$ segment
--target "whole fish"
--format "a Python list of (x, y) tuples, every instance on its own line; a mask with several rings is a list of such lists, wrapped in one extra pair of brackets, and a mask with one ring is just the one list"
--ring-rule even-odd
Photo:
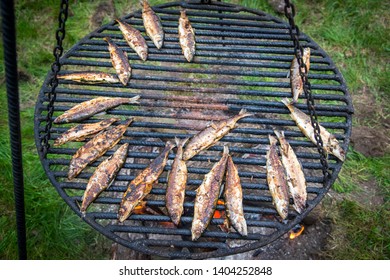
[(181, 9), (181, 15), (179, 19), (179, 25), (178, 29), (179, 35), (179, 39), (182, 50), (182, 52), (189, 63), (192, 61), (195, 54), (195, 34), (193, 30), (190, 22), (186, 14), (186, 10), (185, 9)]
[[(314, 129), (311, 123), (310, 117), (297, 108), (291, 104), (287, 98), (282, 99), (282, 101), (287, 107), (291, 113), (290, 115), (304, 135), (307, 137), (315, 144), (317, 143), (315, 137)], [(320, 125), (320, 133), (323, 143), (323, 147), (326, 152), (332, 154), (342, 161), (346, 160), (345, 159), (345, 151), (341, 147), (338, 141), (333, 134), (329, 133), (325, 128)]]
[(80, 121), (88, 118), (96, 114), (118, 106), (124, 104), (138, 103), (137, 101), (141, 96), (136, 96), (131, 98), (123, 98), (101, 97), (96, 98), (78, 104), (65, 112), (54, 120), (54, 123), (58, 124), (63, 123), (67, 123)]
[(164, 31), (161, 22), (159, 18), (153, 10), (147, 0), (141, 0), (140, 2), (142, 6), (142, 17), (144, 26), (147, 34), (151, 39), (156, 47), (159, 49), (163, 46), (164, 36)]
[(267, 182), (273, 199), (273, 203), (277, 211), (282, 218), (282, 219), (286, 219), (288, 214), (289, 200), (287, 180), (284, 168), (278, 156), (277, 146), (276, 148), (277, 139), (269, 134), (270, 147), (268, 151), (266, 156), (267, 160), (266, 162), (267, 178)]
[(206, 149), (212, 146), (216, 143), (233, 129), (235, 128), (236, 124), (240, 119), (253, 115), (254, 114), (247, 113), (245, 109), (244, 109), (239, 112), (239, 114), (231, 118), (225, 120), (213, 122), (204, 129), (192, 137), (186, 146), (183, 155), (183, 160), (188, 160), (190, 159), (201, 151)]
[(152, 188), (152, 184), (156, 181), (163, 171), (167, 162), (169, 153), (176, 145), (168, 141), (165, 146), (164, 150), (152, 161), (146, 169), (145, 169), (130, 182), (126, 191), (123, 196), (120, 206), (118, 214), (118, 218), (120, 222), (125, 221), (131, 214), (135, 206), (143, 199), (149, 194)]
[(119, 48), (109, 37), (104, 37), (103, 40), (107, 42), (112, 64), (118, 76), (118, 77), (122, 84), (126, 86), (130, 79), (131, 75), (131, 70), (132, 70), (129, 62), (127, 53)]
[(143, 61), (147, 61), (148, 51), (148, 47), (146, 42), (140, 31), (125, 22), (118, 19), (116, 19), (117, 23), (119, 24), (119, 28), (121, 31), (125, 39), (128, 44), (138, 55)]
[[(299, 72), (299, 64), (296, 57), (295, 56), (291, 64), (290, 71), (290, 81), (292, 90), (293, 98), (293, 103), (297, 102), (298, 98), (302, 94), (303, 90), (303, 84), (302, 79)], [(306, 66), (308, 72), (310, 68), (310, 48), (304, 48), (303, 53), (302, 59)]]
[(226, 179), (224, 194), (225, 205), (227, 213), (227, 217), (234, 228), (243, 236), (247, 236), (247, 226), (243, 210), (243, 194), (239, 176), (238, 171), (233, 161), (231, 156), (229, 155), (227, 160)]
[(289, 189), (289, 191), (292, 196), (294, 203), (294, 207), (297, 212), (300, 213), (303, 211), (306, 206), (307, 194), (306, 190), (307, 186), (305, 176), (301, 165), (294, 151), (285, 138), (283, 131), (275, 131), (274, 132), (278, 139), (280, 144), (280, 148), (282, 159), (282, 163), (285, 169), (287, 178), (287, 182)]
[(224, 150), (222, 158), (216, 163), (215, 163), (210, 172), (206, 174), (204, 179), (202, 183), (196, 191), (196, 195), (194, 205), (194, 214), (191, 231), (192, 235), (192, 241), (197, 240), (208, 226), (213, 216), (217, 203), (221, 188), (221, 186), (225, 173), (227, 160), (229, 151), (227, 147), (228, 146), (224, 146)]
[(101, 132), (81, 147), (78, 150), (71, 160), (68, 175), (68, 179), (70, 180), (74, 178), (89, 164), (93, 162), (104, 154), (118, 143), (122, 137), (126, 130), (133, 120), (132, 118), (127, 120), (123, 124), (111, 127)]
[(110, 118), (94, 123), (80, 124), (68, 130), (59, 136), (54, 142), (54, 146), (59, 146), (64, 144), (70, 141), (81, 141), (85, 140), (86, 137), (97, 133), (105, 129), (115, 122), (121, 120), (118, 118)]
[(168, 181), (166, 193), (166, 206), (171, 219), (175, 225), (179, 224), (181, 216), (183, 212), (183, 206), (185, 195), (185, 191), (187, 179), (187, 170), (186, 163), (182, 160), (183, 152), (183, 147), (188, 140), (188, 138), (181, 140), (177, 138), (176, 139), (177, 152), (170, 172), (168, 177)]
[(101, 193), (111, 185), (120, 169), (121, 169), (126, 160), (129, 144), (125, 143), (117, 149), (115, 153), (111, 156), (106, 159), (97, 167), (95, 171), (90, 178), (83, 196), (82, 203), (80, 209), (81, 212), (84, 216), (88, 207), (97, 197)]
[(105, 83), (117, 83), (119, 82), (118, 78), (114, 75), (102, 72), (95, 72), (85, 71), (83, 72), (77, 72), (66, 74), (61, 74), (57, 75), (58, 80), (59, 79), (70, 80), (78, 82), (88, 83), (92, 84)]

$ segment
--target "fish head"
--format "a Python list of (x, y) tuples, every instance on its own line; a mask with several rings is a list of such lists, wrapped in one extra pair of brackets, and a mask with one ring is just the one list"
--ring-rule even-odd
[(281, 207), (280, 213), (279, 213), (283, 220), (287, 218), (288, 214), (288, 204), (287, 207)]
[(148, 52), (146, 51), (141, 51), (139, 52), (140, 58), (144, 61), (146, 61), (148, 56)]
[(200, 220), (195, 220), (192, 225), (191, 234), (192, 232), (192, 240), (194, 241), (198, 239), (200, 237), (204, 230), (205, 226)]
[(304, 48), (303, 52), (303, 56), (309, 56), (310, 54), (310, 50), (311, 52), (310, 48), (306, 47), (308, 48)]
[(176, 213), (172, 213), (170, 214), (172, 222), (177, 226), (179, 225), (180, 221), (180, 215), (179, 215)]
[(345, 155), (346, 157), (345, 151), (341, 148), (340, 144), (337, 139), (334, 136), (329, 138), (328, 146), (329, 148), (329, 152), (333, 154), (335, 156), (342, 161), (345, 161)]
[(184, 51), (184, 55), (188, 62), (191, 62), (194, 56), (193, 52), (189, 49), (185, 49)]
[(303, 212), (306, 206), (306, 197), (305, 197), (297, 196), (299, 197), (294, 197), (294, 204), (293, 206), (296, 211), (300, 214)]
[(164, 37), (160, 35), (161, 36), (156, 36), (155, 40), (154, 38), (154, 43), (157, 48), (157, 49), (161, 49), (163, 45), (163, 43)]
[(247, 225), (245, 220), (246, 219), (240, 218), (235, 221), (234, 222), (234, 228), (243, 236), (247, 236), (248, 234), (247, 229)]

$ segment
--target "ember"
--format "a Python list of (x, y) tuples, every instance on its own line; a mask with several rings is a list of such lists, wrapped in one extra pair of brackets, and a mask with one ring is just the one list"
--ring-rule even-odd
[(296, 238), (302, 234), (304, 230), (305, 227), (303, 225), (299, 225), (299, 224), (293, 228), (290, 232), (289, 238), (291, 239), (291, 240)]
[[(228, 233), (229, 231), (230, 225), (228, 220), (226, 214), (225, 210), (215, 210), (213, 217), (213, 218), (218, 219), (224, 219), (224, 223), (217, 226), (224, 232)], [(225, 205), (224, 201), (220, 199), (217, 201), (217, 205)]]

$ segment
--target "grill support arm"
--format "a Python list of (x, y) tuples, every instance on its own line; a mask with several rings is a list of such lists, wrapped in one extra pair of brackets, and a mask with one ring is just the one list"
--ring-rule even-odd
[(8, 106), (8, 118), (10, 133), (10, 138), (12, 158), (12, 169), (14, 188), (15, 209), (16, 215), (18, 249), (19, 259), (27, 259), (26, 240), (25, 210), (24, 199), (24, 184), (22, 160), (22, 151), (21, 136), (20, 117), (18, 79), (17, 63), (16, 42), (15, 17), (14, 10), (14, 0), (1, 0), (2, 27), (4, 48), (4, 56), (6, 83)]

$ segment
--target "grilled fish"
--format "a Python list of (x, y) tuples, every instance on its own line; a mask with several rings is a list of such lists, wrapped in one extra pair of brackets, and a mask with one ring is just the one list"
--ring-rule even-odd
[(120, 222), (125, 221), (131, 214), (135, 206), (143, 199), (148, 195), (152, 188), (152, 184), (156, 181), (163, 171), (167, 162), (169, 153), (176, 145), (168, 141), (165, 146), (164, 150), (150, 163), (148, 167), (141, 172), (137, 177), (130, 182), (126, 191), (123, 196), (120, 206), (118, 214), (118, 218)]
[(286, 219), (288, 214), (289, 200), (287, 181), (282, 163), (278, 156), (277, 146), (276, 148), (277, 139), (269, 134), (270, 147), (268, 151), (266, 156), (267, 160), (266, 166), (267, 174), (267, 182), (273, 199), (273, 203), (282, 219)]
[(96, 199), (99, 194), (109, 187), (114, 180), (117, 174), (122, 167), (125, 162), (127, 155), (129, 143), (125, 143), (117, 149), (117, 150), (113, 155), (106, 159), (98, 166), (93, 174), (90, 178), (83, 196), (82, 204), (80, 208), (81, 213), (84, 215), (89, 205)]
[(61, 115), (54, 120), (54, 123), (58, 124), (63, 123), (67, 123), (79, 121), (86, 119), (96, 114), (118, 106), (124, 104), (136, 103), (140, 96), (136, 96), (131, 98), (118, 98), (104, 97), (100, 97), (80, 103), (77, 105), (66, 111)]
[(179, 39), (182, 50), (182, 52), (189, 63), (192, 61), (195, 54), (195, 34), (193, 30), (190, 22), (186, 14), (186, 10), (185, 9), (181, 9), (181, 15), (179, 19), (179, 25), (178, 29), (179, 35)]
[[(303, 90), (303, 84), (302, 79), (299, 72), (299, 64), (296, 57), (295, 56), (291, 64), (290, 71), (290, 81), (292, 90), (293, 98), (293, 103), (297, 102), (298, 98), (302, 94)], [(310, 48), (304, 48), (303, 53), (302, 59), (306, 66), (308, 72), (310, 68)]]
[(159, 49), (163, 46), (164, 36), (164, 31), (161, 22), (159, 18), (153, 10), (147, 0), (141, 0), (140, 2), (142, 6), (142, 17), (144, 26), (147, 34), (151, 39), (156, 47)]
[(118, 119), (120, 118), (109, 118), (95, 123), (81, 124), (74, 127), (68, 130), (64, 133), (59, 136), (54, 142), (54, 146), (59, 146), (64, 144), (70, 141), (81, 141), (85, 140), (86, 137), (97, 133), (105, 129), (115, 122), (120, 120)]
[(196, 191), (196, 196), (194, 204), (194, 214), (191, 231), (192, 235), (192, 241), (197, 240), (208, 226), (213, 216), (217, 203), (220, 192), (221, 186), (225, 173), (229, 150), (228, 150), (227, 146), (224, 146), (224, 150), (222, 158), (214, 165), (208, 174), (206, 174), (204, 179), (202, 183)]
[(58, 80), (59, 79), (70, 80), (78, 82), (91, 83), (89, 84), (106, 83), (117, 83), (119, 82), (118, 78), (114, 75), (102, 72), (94, 72), (86, 71), (84, 72), (76, 72), (67, 74), (57, 75)]
[(228, 219), (232, 225), (241, 235), (246, 236), (247, 234), (247, 226), (243, 210), (243, 202), (242, 204), (243, 196), (242, 189), (239, 176), (238, 171), (233, 161), (231, 156), (229, 154), (227, 161), (226, 180), (224, 193), (224, 197), (227, 214)]
[[(282, 99), (282, 101), (287, 107), (290, 111), (292, 119), (294, 120), (301, 131), (307, 137), (315, 144), (317, 143), (315, 137), (314, 129), (311, 123), (310, 117), (297, 108), (291, 104), (287, 98)], [(323, 127), (320, 124), (320, 134), (323, 142), (324, 150), (328, 153), (332, 154), (342, 161), (346, 160), (345, 159), (345, 151), (341, 147), (337, 139)]]
[(140, 31), (125, 22), (118, 19), (115, 20), (119, 23), (119, 28), (128, 44), (138, 55), (143, 61), (147, 61), (148, 51), (148, 47), (146, 42)]
[(183, 147), (188, 140), (188, 138), (181, 141), (177, 137), (176, 140), (177, 151), (168, 179), (168, 183), (166, 193), (166, 206), (171, 219), (175, 225), (178, 225), (183, 211), (183, 206), (185, 195), (185, 191), (187, 179), (187, 170), (186, 163), (182, 159), (183, 151)]
[(239, 112), (239, 114), (231, 118), (225, 120), (214, 122), (210, 124), (203, 130), (198, 133), (192, 137), (186, 146), (183, 155), (183, 160), (188, 160), (190, 159), (201, 151), (206, 149), (212, 146), (216, 143), (233, 129), (235, 128), (237, 122), (241, 119), (253, 115), (248, 113), (244, 109)]
[(74, 178), (89, 164), (93, 162), (113, 147), (119, 142), (126, 130), (133, 120), (132, 118), (125, 121), (124, 124), (109, 128), (104, 131), (102, 131), (80, 148), (78, 150), (71, 160), (68, 175), (68, 179), (70, 180)]
[(119, 48), (109, 37), (104, 37), (103, 40), (107, 42), (112, 64), (118, 76), (118, 77), (122, 84), (126, 86), (130, 79), (131, 75), (131, 67), (129, 62), (127, 53)]
[(285, 169), (287, 178), (287, 182), (289, 189), (289, 191), (292, 196), (294, 203), (294, 207), (297, 212), (300, 213), (303, 211), (306, 205), (307, 193), (306, 189), (307, 187), (305, 176), (301, 165), (294, 151), (285, 138), (283, 131), (275, 131), (274, 132), (278, 139), (279, 140), (282, 159), (282, 163)]

